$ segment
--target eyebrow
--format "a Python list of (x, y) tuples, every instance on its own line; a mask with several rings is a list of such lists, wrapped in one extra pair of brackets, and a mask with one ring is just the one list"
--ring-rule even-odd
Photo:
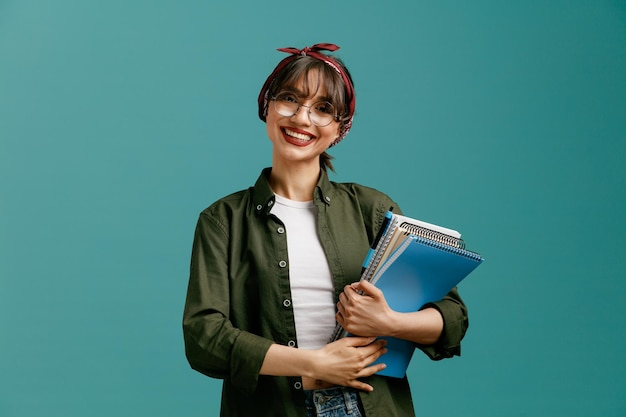
[[(306, 98), (304, 92), (298, 88), (296, 87), (290, 86), (287, 86), (283, 87), (282, 92), (287, 92), (295, 94), (297, 97), (302, 98)], [(331, 98), (327, 96), (321, 96), (316, 100), (332, 103)]]

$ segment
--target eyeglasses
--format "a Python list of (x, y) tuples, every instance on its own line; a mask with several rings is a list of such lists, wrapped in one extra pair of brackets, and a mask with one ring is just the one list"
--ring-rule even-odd
[(282, 116), (289, 117), (296, 115), (301, 107), (304, 107), (308, 108), (309, 118), (312, 123), (320, 128), (328, 125), (335, 120), (339, 120), (335, 110), (332, 104), (326, 101), (317, 102), (309, 106), (302, 105), (296, 95), (287, 92), (283, 92), (272, 98), (276, 112)]

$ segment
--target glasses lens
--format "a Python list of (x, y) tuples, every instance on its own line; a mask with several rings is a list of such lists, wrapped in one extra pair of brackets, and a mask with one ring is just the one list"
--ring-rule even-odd
[(311, 106), (310, 111), (310, 117), (312, 122), (316, 125), (321, 127), (326, 126), (332, 122), (335, 117), (335, 111), (333, 106), (328, 102), (317, 102)]
[(292, 94), (280, 93), (274, 100), (274, 105), (276, 112), (283, 116), (290, 117), (297, 113), (299, 107), (299, 103), (296, 97)]

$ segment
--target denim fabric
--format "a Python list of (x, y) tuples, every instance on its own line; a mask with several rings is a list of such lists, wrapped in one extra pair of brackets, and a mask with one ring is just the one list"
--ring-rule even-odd
[(308, 417), (365, 417), (359, 407), (359, 398), (357, 392), (352, 389), (341, 387), (336, 388), (324, 389), (317, 390), (305, 391), (306, 397), (306, 404)]

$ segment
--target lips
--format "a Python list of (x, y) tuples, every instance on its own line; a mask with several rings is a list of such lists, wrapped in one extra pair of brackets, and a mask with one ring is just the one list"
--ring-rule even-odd
[(306, 146), (311, 143), (312, 143), (315, 138), (315, 136), (307, 132), (302, 131), (297, 129), (290, 128), (286, 128), (282, 127), (281, 130), (286, 141), (297, 146)]

